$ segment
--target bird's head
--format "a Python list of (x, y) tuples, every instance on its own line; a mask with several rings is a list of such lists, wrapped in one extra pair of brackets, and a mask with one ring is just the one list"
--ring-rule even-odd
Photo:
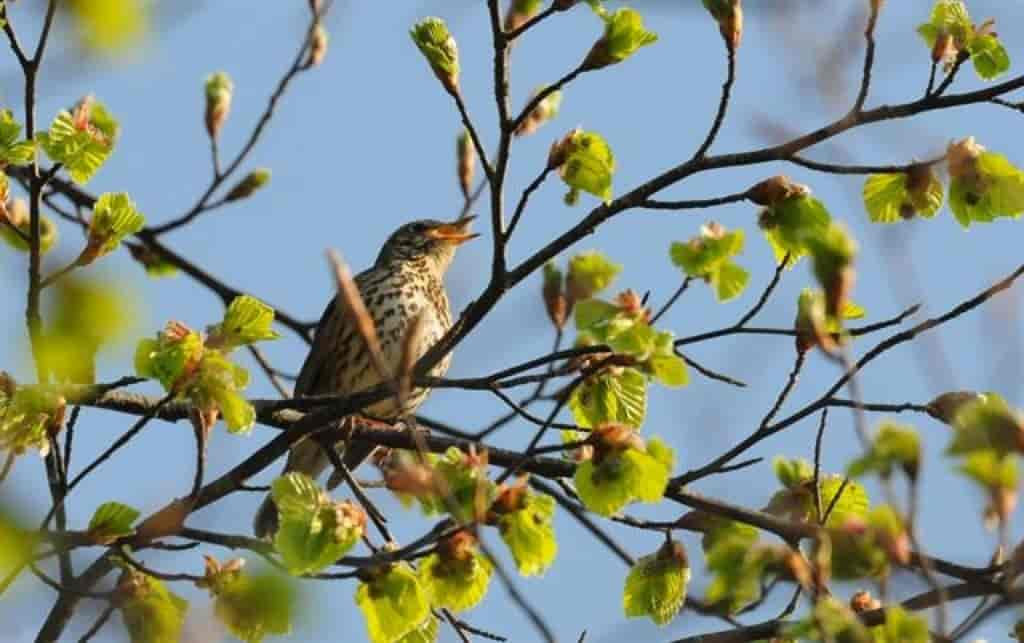
[(397, 261), (413, 261), (424, 260), (442, 273), (447, 269), (453, 258), (456, 248), (463, 243), (480, 235), (469, 231), (474, 217), (470, 216), (450, 222), (445, 222), (434, 220), (419, 220), (405, 224), (392, 233), (382, 248), (377, 260), (378, 265), (388, 264)]

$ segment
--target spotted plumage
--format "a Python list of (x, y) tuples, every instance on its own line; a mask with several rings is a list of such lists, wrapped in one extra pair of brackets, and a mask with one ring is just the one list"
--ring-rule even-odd
[[(355, 277), (356, 286), (375, 325), (385, 363), (392, 374), (399, 369), (408, 334), (416, 322), (418, 326), (414, 351), (417, 359), (427, 352), (453, 324), (443, 280), (458, 245), (476, 235), (468, 233), (470, 218), (452, 223), (427, 220), (406, 224), (394, 232), (385, 243), (373, 266)], [(296, 381), (295, 396), (356, 393), (377, 386), (381, 379), (352, 317), (336, 297), (328, 305), (318, 325), (312, 347)], [(292, 448), (284, 472), (301, 471), (315, 478), (328, 466), (328, 458), (315, 442), (304, 440)], [(376, 419), (391, 420), (413, 413), (429, 394), (429, 389), (413, 389), (400, 410), (395, 398), (388, 398), (364, 409), (363, 414)], [(257, 536), (268, 537), (276, 530), (277, 518), (276, 508), (268, 495), (256, 517), (254, 526)], [(373, 450), (373, 446), (352, 441), (345, 449), (342, 460), (350, 470), (355, 469)], [(431, 368), (430, 375), (441, 376), (448, 370), (450, 354)]]

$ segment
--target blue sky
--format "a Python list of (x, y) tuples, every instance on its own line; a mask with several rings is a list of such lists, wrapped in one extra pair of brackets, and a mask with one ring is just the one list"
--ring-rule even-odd
[[(489, 26), (483, 2), (374, 3), (339, 0), (328, 23), (332, 43), (324, 65), (296, 81), (245, 169), (264, 165), (274, 170), (272, 184), (251, 199), (204, 216), (192, 226), (166, 236), (167, 243), (227, 282), (307, 320), (318, 317), (332, 287), (323, 251), (335, 247), (357, 271), (369, 265), (386, 235), (408, 219), (453, 217), (461, 205), (452, 159), (458, 114), (409, 40), (406, 30), (420, 16), (445, 17), (460, 45), (463, 93), (485, 141), (496, 141)], [(224, 0), (180, 11), (132, 60), (69, 66), (58, 32), (53, 66), (42, 71), (39, 119), (44, 122), (85, 93), (94, 93), (121, 119), (122, 136), (116, 153), (88, 187), (95, 192), (127, 190), (154, 224), (186, 211), (209, 182), (208, 149), (202, 125), (202, 80), (210, 71), (226, 70), (236, 82), (234, 106), (220, 143), (226, 159), (242, 144), (299, 42), (306, 22), (305, 2), (267, 3), (255, 12), (250, 1)], [(561, 116), (532, 137), (515, 142), (506, 199), (512, 201), (540, 169), (552, 140), (576, 125), (604, 134), (617, 156), (616, 194), (687, 158), (703, 137), (718, 100), (725, 62), (718, 30), (697, 4), (648, 1), (636, 4), (662, 39), (622, 65), (581, 77), (566, 91)], [(945, 209), (935, 220), (880, 227), (869, 223), (859, 200), (861, 177), (840, 177), (774, 164), (698, 175), (658, 196), (665, 198), (698, 198), (732, 193), (779, 172), (808, 185), (861, 240), (856, 298), (877, 321), (921, 301), (924, 315), (939, 314), (1012, 271), (1020, 261), (1020, 222), (1004, 221), (963, 231)], [(817, 127), (846, 113), (859, 77), (863, 3), (832, 2), (779, 17), (780, 2), (750, 3), (731, 110), (713, 152), (746, 151)], [(789, 338), (744, 336), (694, 346), (691, 357), (750, 384), (742, 391), (698, 376), (683, 391), (652, 390), (645, 433), (665, 437), (677, 450), (682, 470), (698, 466), (754, 430), (793, 365)], [(704, 212), (624, 212), (570, 250), (600, 249), (626, 266), (616, 286), (650, 292), (656, 306), (672, 293), (681, 276), (668, 260), (669, 241), (689, 239), (710, 218), (747, 231), (747, 247), (739, 262), (753, 273), (751, 289), (737, 302), (717, 305), (707, 287), (692, 287), (663, 322), (679, 336), (729, 325), (750, 306), (772, 274), (772, 260), (750, 204), (735, 204)], [(1011, 293), (872, 364), (861, 377), (866, 400), (924, 402), (955, 387), (996, 391), (1022, 405), (1020, 296)], [(664, 630), (622, 616), (621, 591), (626, 569), (566, 515), (556, 519), (561, 553), (544, 578), (517, 580), (563, 640), (575, 640), (585, 628), (592, 643), (634, 638), (663, 641), (722, 626), (687, 612)], [(816, 160), (894, 164), (932, 156), (952, 139), (970, 135), (1022, 165), (1021, 114), (985, 104), (856, 130), (806, 153)], [(70, 519), (79, 528), (103, 500), (119, 500), (149, 512), (184, 490), (192, 477), (192, 436), (187, 426), (154, 423), (108, 467), (75, 492)], [(983, 498), (940, 457), (949, 429), (927, 418), (910, 417), (928, 448), (921, 529), (929, 553), (984, 566), (997, 540), (979, 524)], [(478, 376), (547, 352), (552, 340), (534, 276), (512, 291), (456, 350), (451, 376)], [(913, 31), (931, 5), (923, 1), (886, 5), (877, 30), (878, 50), (869, 107), (919, 98), (927, 81), (928, 53)], [(584, 7), (549, 20), (523, 38), (513, 52), (512, 103), (520, 107), (533, 89), (574, 67), (600, 32), (599, 21)], [(221, 318), (220, 302), (186, 278), (150, 282), (124, 252), (88, 270), (120, 280), (145, 307), (137, 335), (148, 334), (173, 317), (198, 328)], [(363, 622), (353, 604), (353, 582), (309, 586), (294, 640), (363, 640)], [(586, 195), (575, 209), (562, 205), (563, 184), (551, 179), (537, 192), (510, 247), (513, 264), (574, 223), (596, 203)], [(1, 319), (0, 367), (28, 375), (23, 317), (24, 257), (0, 249), (0, 276), (8, 305)], [(36, 630), (53, 595), (26, 576), (0, 606), (1, 640), (24, 641)], [(474, 430), (506, 411), (492, 395), (445, 390), (434, 393), (422, 413)], [(698, 491), (752, 507), (764, 506), (775, 487), (768, 461), (740, 473), (701, 480)], [(466, 620), (519, 642), (537, 637), (498, 584)], [(461, 309), (483, 288), (489, 266), (489, 242), (465, 245), (448, 278), (453, 308)], [(4, 498), (42, 514), (49, 503), (40, 462), (26, 455), (3, 487)], [(122, 416), (85, 409), (76, 442), (77, 468), (128, 426)], [(788, 271), (757, 323), (777, 327), (792, 324), (798, 292), (813, 281), (807, 266)], [(193, 526), (246, 533), (258, 498), (241, 494), (190, 519)], [(977, 1), (968, 3), (976, 20), (993, 15), (1015, 61), (1024, 60), (1021, 4)], [(208, 471), (217, 476), (276, 433), (258, 426), (249, 438), (215, 432)], [(750, 455), (812, 457), (815, 421), (809, 418), (758, 446)], [(824, 467), (838, 471), (857, 451), (851, 415), (833, 412), (826, 438)], [(818, 397), (839, 375), (834, 365), (813, 355), (783, 413)], [(415, 537), (432, 524), (377, 492), (403, 542)], [(636, 557), (656, 550), (662, 537), (607, 522), (607, 528)], [(266, 349), (278, 366), (297, 371), (306, 347), (289, 334)], [(0, 100), (20, 113), (18, 78), (9, 55), (0, 71)], [(144, 554), (153, 567), (200, 573), (201, 556)], [(190, 626), (197, 633), (210, 615), (203, 593), (181, 587), (193, 604)], [(515, 422), (496, 437), (495, 444), (523, 447), (533, 430)], [(126, 374), (130, 347), (103, 361), (101, 380)], [(693, 595), (704, 590), (698, 539), (682, 533), (695, 565)], [(1000, 641), (1013, 616), (1006, 613), (976, 634)], [(667, 504), (631, 513), (661, 519), (677, 518), (681, 508)], [(900, 574), (891, 589), (908, 594), (924, 590), (922, 581)], [(272, 397), (274, 392), (254, 369), (252, 397)], [(125, 640), (117, 617), (97, 640)], [(75, 230), (63, 228), (64, 257), (77, 250)], [(87, 608), (68, 633), (72, 639), (88, 628)], [(981, 85), (965, 68), (954, 90)], [(773, 600), (750, 623), (777, 613), (782, 603)], [(884, 338), (880, 335), (856, 343), (857, 354)], [(819, 90), (823, 84), (838, 91), (827, 98)], [(75, 556), (80, 569), (92, 557)]]

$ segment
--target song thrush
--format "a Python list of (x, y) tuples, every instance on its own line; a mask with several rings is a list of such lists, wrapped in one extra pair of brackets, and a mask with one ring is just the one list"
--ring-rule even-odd
[[(385, 363), (389, 372), (396, 373), (400, 365), (410, 329), (418, 316), (414, 356), (417, 360), (442, 337), (452, 324), (450, 308), (443, 280), (458, 245), (478, 235), (469, 232), (470, 218), (464, 218), (451, 223), (429, 220), (416, 221), (402, 226), (390, 236), (383, 246), (373, 266), (355, 277), (356, 286), (375, 325)], [(298, 377), (294, 391), (295, 397), (324, 394), (351, 394), (369, 389), (381, 383), (381, 377), (351, 314), (337, 306), (337, 297), (328, 304), (317, 327), (313, 344)], [(316, 478), (328, 465), (329, 459), (317, 442), (306, 439), (292, 447), (284, 472), (300, 471)], [(396, 398), (388, 398), (364, 409), (363, 414), (376, 419), (392, 420), (411, 414), (427, 397), (429, 389), (413, 389), (400, 409)], [(255, 517), (254, 530), (258, 537), (271, 537), (277, 528), (277, 511), (269, 494)], [(373, 452), (375, 445), (350, 440), (341, 459), (351, 472)], [(430, 370), (431, 376), (442, 376), (449, 367), (450, 353)]]

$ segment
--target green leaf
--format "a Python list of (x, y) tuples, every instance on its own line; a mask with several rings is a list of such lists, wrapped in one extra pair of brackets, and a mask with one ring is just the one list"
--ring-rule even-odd
[(864, 202), (871, 221), (877, 223), (895, 223), (917, 215), (927, 218), (933, 218), (941, 208), (944, 196), (943, 185), (929, 168), (922, 178), (913, 177), (922, 184), (913, 186), (915, 190), (909, 188), (913, 174), (907, 173), (881, 174), (871, 175), (866, 179), (863, 190)]
[(841, 641), (845, 643), (874, 643), (871, 634), (851, 609), (832, 596), (826, 596), (818, 601), (811, 615), (804, 620), (787, 629), (783, 634), (803, 641)]
[(478, 551), (474, 551), (466, 560), (445, 560), (437, 553), (432, 554), (421, 560), (419, 572), (419, 579), (433, 607), (446, 608), (456, 612), (464, 611), (477, 605), (487, 593), (493, 567), (487, 558)]
[(356, 603), (364, 615), (368, 634), (371, 643), (392, 643), (411, 632), (420, 628), (429, 615), (429, 602), (426, 592), (419, 582), (416, 574), (406, 563), (399, 563), (380, 573), (368, 582), (361, 582), (355, 596)]
[(239, 573), (226, 580), (215, 589), (214, 611), (217, 617), (233, 636), (247, 643), (258, 643), (268, 636), (289, 634), (292, 629), (292, 617), (296, 603), (296, 594), (292, 585), (279, 575), (269, 573), (253, 574)]
[(788, 252), (790, 256), (786, 267), (792, 267), (800, 258), (808, 253), (808, 240), (820, 237), (828, 230), (832, 218), (821, 201), (806, 194), (799, 194), (785, 199), (765, 209), (759, 217), (759, 223), (774, 253), (776, 259), (780, 264)]
[[(22, 234), (17, 233), (8, 225), (0, 222), (0, 238), (9, 246), (18, 251), (28, 253), (30, 249), (29, 241), (31, 221), (27, 202), (23, 199), (18, 198), (8, 202), (6, 213), (0, 213), (0, 217), (6, 216), (8, 222)], [(40, 215), (40, 250), (43, 255), (51, 250), (59, 238), (59, 230), (50, 218)], [(0, 194), (7, 192), (8, 181), (6, 174), (0, 173)]]
[(181, 639), (188, 602), (167, 589), (162, 581), (129, 568), (118, 582), (118, 590), (121, 601), (119, 605), (124, 623), (132, 643), (174, 643)]
[(773, 470), (776, 477), (783, 486), (788, 489), (796, 489), (813, 479), (813, 466), (808, 461), (801, 459), (788, 459), (782, 456), (776, 456), (773, 460)]
[(605, 22), (605, 30), (603, 35), (593, 47), (582, 64), (584, 70), (598, 69), (621, 62), (633, 55), (640, 48), (657, 42), (658, 36), (644, 27), (642, 15), (630, 8), (622, 8), (610, 13), (599, 14)]
[(603, 516), (612, 516), (632, 501), (655, 503), (661, 500), (667, 485), (674, 461), (674, 452), (658, 438), (653, 438), (647, 442), (646, 451), (630, 448), (610, 454), (599, 463), (589, 460), (580, 464), (577, 468), (574, 479), (578, 495), (588, 509)]
[(274, 544), (289, 572), (295, 575), (314, 574), (333, 564), (348, 552), (360, 540), (365, 530), (366, 516), (362, 509), (350, 501), (336, 502), (321, 502), (314, 513), (301, 519), (294, 514), (287, 515), (282, 512), (280, 525), (275, 535)]
[(728, 614), (733, 614), (760, 597), (762, 578), (769, 560), (763, 554), (763, 548), (756, 545), (756, 537), (752, 540), (744, 534), (734, 533), (716, 540), (711, 548), (707, 550), (705, 562), (708, 570), (713, 576), (707, 588), (705, 601)]
[(28, 140), (19, 140), (22, 126), (15, 119), (13, 113), (10, 109), (1, 109), (0, 114), (0, 163), (7, 165), (25, 165), (31, 162), (35, 155), (35, 143)]
[(951, 209), (957, 221), (966, 228), (973, 222), (990, 222), (1001, 216), (1017, 217), (1024, 212), (1024, 173), (1004, 156), (989, 152), (970, 137), (950, 145), (947, 156), (951, 179), (949, 196)]
[(569, 401), (569, 406), (578, 425), (585, 428), (592, 428), (607, 422), (618, 422), (634, 427), (639, 427), (643, 422), (646, 413), (647, 391), (647, 382), (642, 373), (632, 368), (626, 368), (618, 375), (608, 372), (592, 375), (574, 389)]
[(83, 44), (88, 48), (99, 53), (109, 55), (121, 54), (131, 47), (139, 44), (145, 37), (149, 27), (149, 4), (140, 0), (70, 0), (68, 8), (74, 20), (75, 30)]
[(655, 356), (651, 358), (649, 362), (653, 375), (658, 382), (665, 386), (674, 388), (686, 386), (689, 382), (689, 378), (685, 362), (682, 358), (674, 355), (669, 355), (665, 356)]
[(666, 625), (674, 619), (681, 609), (685, 600), (687, 588), (691, 573), (683, 545), (677, 542), (668, 542), (655, 553), (640, 558), (630, 570), (625, 581), (623, 600), (625, 615), (630, 618), (647, 616), (659, 626)]
[(267, 168), (257, 168), (249, 173), (228, 191), (224, 198), (228, 202), (239, 200), (247, 198), (268, 184), (271, 178), (271, 171)]
[(857, 482), (851, 480), (843, 487), (844, 477), (837, 475), (831, 475), (823, 478), (820, 484), (822, 505), (825, 510), (830, 506), (841, 488), (843, 489), (842, 495), (836, 500), (832, 510), (826, 522), (826, 526), (840, 525), (844, 524), (851, 518), (866, 518), (870, 502), (865, 488)]
[(127, 193), (104, 193), (97, 198), (93, 208), (93, 214), (89, 224), (87, 246), (78, 260), (83, 265), (114, 251), (125, 237), (137, 233), (145, 224), (145, 218), (136, 208)]
[(521, 509), (501, 515), (498, 522), (498, 528), (502, 539), (509, 548), (520, 574), (528, 577), (544, 573), (554, 561), (558, 547), (554, 532), (553, 521), (555, 502), (550, 496), (527, 491)]
[(227, 351), (261, 341), (277, 339), (281, 336), (272, 329), (275, 315), (274, 309), (254, 297), (247, 295), (242, 295), (235, 298), (228, 307), (221, 323), (208, 329), (209, 335), (208, 345)]
[(747, 543), (748, 546), (753, 546), (759, 539), (758, 529), (748, 524), (723, 518), (710, 514), (702, 514), (702, 519), (705, 523), (701, 542), (703, 551), (707, 554), (719, 543), (729, 540)]
[(255, 423), (255, 408), (239, 393), (248, 385), (249, 375), (245, 369), (229, 361), (226, 357), (216, 350), (205, 350), (197, 369), (184, 392), (200, 410), (219, 410), (230, 433), (247, 433)]
[(964, 403), (956, 410), (951, 423), (954, 429), (953, 439), (946, 451), (948, 455), (967, 455), (976, 451), (994, 450), (1000, 454), (1007, 454), (1019, 451), (1024, 424), (1021, 414), (1010, 407), (1002, 397), (992, 394), (984, 394)]
[(587, 192), (601, 199), (607, 204), (612, 198), (612, 181), (616, 168), (614, 156), (607, 142), (598, 133), (576, 130), (570, 136), (567, 143), (565, 160), (559, 167), (559, 175), (566, 184), (574, 190)]
[(899, 605), (894, 605), (886, 608), (884, 624), (872, 628), (874, 635), (874, 643), (927, 643), (932, 640), (926, 620), (920, 616), (909, 612)]
[(438, 640), (439, 632), (439, 622), (432, 612), (422, 623), (405, 635), (395, 641), (395, 643), (433, 643)]
[(992, 34), (980, 34), (972, 38), (968, 44), (967, 48), (971, 55), (971, 59), (978, 76), (984, 80), (994, 80), (1008, 71), (1010, 67), (1010, 59), (1008, 53), (996, 35)]
[(966, 8), (961, 0), (937, 0), (931, 12), (929, 22), (919, 26), (917, 30), (930, 49), (934, 47), (939, 34), (947, 33), (953, 36), (962, 43), (968, 34), (974, 30)]
[(582, 331), (587, 330), (596, 325), (603, 322), (607, 322), (620, 313), (621, 309), (615, 305), (596, 298), (591, 298), (576, 303), (574, 307), (575, 315), (576, 329)]
[(134, 534), (133, 524), (141, 515), (139, 511), (127, 505), (116, 502), (107, 502), (98, 507), (90, 520), (88, 527), (88, 535), (96, 544), (107, 545), (112, 543), (120, 538)]
[(76, 183), (83, 184), (89, 181), (107, 159), (115, 146), (118, 130), (118, 124), (104, 106), (89, 96), (76, 106), (73, 113), (66, 111), (59, 112), (48, 131), (39, 133), (36, 138), (43, 150), (52, 161), (62, 164)]
[(37, 450), (41, 456), (48, 455), (50, 448), (50, 431), (58, 431), (61, 427), (65, 410), (65, 400), (52, 389), (40, 386), (17, 386), (11, 395), (0, 394), (0, 450), (9, 451), (17, 455), (21, 454), (28, 450)]
[(915, 430), (911, 427), (890, 422), (884, 422), (879, 428), (867, 453), (853, 461), (846, 470), (851, 477), (859, 477), (870, 472), (876, 472), (886, 477), (890, 475), (894, 467), (901, 467), (911, 478), (916, 477), (920, 462), (921, 454), (920, 440)]
[(969, 453), (959, 468), (960, 472), (987, 491), (1008, 490), (1016, 490), (1018, 483), (1018, 463), (1016, 457), (1012, 455), (1002, 454), (994, 450), (980, 450)]
[(702, 226), (699, 236), (692, 238), (687, 243), (675, 242), (670, 246), (670, 256), (674, 264), (691, 277), (707, 277), (728, 259), (742, 252), (744, 245), (744, 231), (741, 229), (726, 233), (725, 227), (713, 222)]
[(739, 296), (745, 289), (749, 282), (750, 275), (747, 270), (735, 263), (728, 261), (722, 263), (711, 275), (711, 284), (714, 288), (718, 301), (723, 302), (731, 300)]
[(567, 284), (569, 291), (575, 301), (588, 299), (601, 292), (611, 284), (622, 270), (622, 265), (612, 262), (603, 254), (597, 251), (587, 251), (573, 256), (569, 262), (569, 269)]

